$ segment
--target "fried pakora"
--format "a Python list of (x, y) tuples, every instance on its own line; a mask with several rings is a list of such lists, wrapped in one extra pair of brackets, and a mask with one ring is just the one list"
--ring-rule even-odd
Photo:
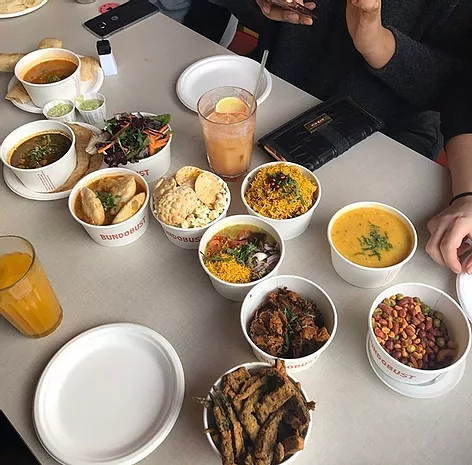
[(284, 362), (277, 359), (275, 367), (269, 367), (249, 372), (246, 368), (240, 368), (223, 376), (220, 386), (215, 386), (207, 397), (196, 399), (209, 409), (209, 421), (210, 427), (206, 432), (210, 434), (221, 455), (223, 465), (278, 465), (295, 453), (303, 449), (304, 441), (311, 419), (310, 410), (314, 410), (315, 404), (306, 400), (299, 385), (287, 375)]
[(285, 288), (280, 288), (269, 293), (265, 301), (257, 308), (249, 326), (249, 334), (252, 340), (261, 350), (275, 357), (290, 358), (299, 358), (314, 353), (324, 345), (330, 338), (330, 334), (325, 326), (323, 316), (317, 308), (315, 303), (305, 299), (298, 294)]

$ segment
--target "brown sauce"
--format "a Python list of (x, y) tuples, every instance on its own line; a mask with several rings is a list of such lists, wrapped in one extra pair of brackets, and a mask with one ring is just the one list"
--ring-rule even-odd
[(34, 135), (16, 147), (13, 151), (10, 157), (10, 164), (16, 168), (25, 169), (34, 169), (43, 167), (51, 164), (57, 161), (65, 155), (70, 149), (72, 142), (70, 138), (64, 134), (58, 131), (49, 131)]
[(34, 84), (48, 84), (61, 81), (72, 75), (77, 70), (77, 65), (72, 61), (61, 59), (55, 59), (42, 62), (29, 69), (25, 74), (23, 78), (24, 81)]
[[(110, 198), (112, 190), (118, 180), (125, 175), (117, 175), (115, 176), (109, 176), (103, 177), (87, 185), (87, 187), (96, 193), (99, 198), (103, 199), (102, 203), (105, 208), (107, 202)], [(90, 220), (84, 212), (82, 204), (80, 193), (76, 197), (74, 207), (74, 211), (78, 218), (84, 222), (91, 224)], [(103, 226), (112, 224), (114, 218), (118, 212), (113, 211), (113, 207), (108, 212), (106, 207), (105, 209), (106, 214)], [(136, 191), (134, 195), (141, 193), (146, 193), (146, 188), (141, 182), (141, 181), (135, 178), (136, 184)]]

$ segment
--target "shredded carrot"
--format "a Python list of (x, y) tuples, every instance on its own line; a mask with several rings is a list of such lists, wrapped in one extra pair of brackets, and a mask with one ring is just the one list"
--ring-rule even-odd
[(130, 125), (130, 123), (128, 122), (112, 137), (112, 140), (114, 140), (126, 130)]
[(115, 141), (113, 141), (111, 142), (105, 146), (100, 148), (100, 149), (97, 150), (98, 154), (100, 154), (104, 152), (108, 149), (112, 147), (115, 143)]
[(149, 155), (153, 155), (162, 148), (166, 145), (169, 139), (169, 136), (163, 137), (165, 138), (160, 138), (152, 136), (148, 136), (150, 137), (149, 148)]

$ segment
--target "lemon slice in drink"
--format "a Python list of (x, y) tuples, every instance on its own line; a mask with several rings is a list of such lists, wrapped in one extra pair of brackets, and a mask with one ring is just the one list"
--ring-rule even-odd
[(248, 107), (246, 103), (240, 99), (235, 97), (225, 97), (218, 101), (215, 107), (215, 112), (224, 114), (233, 113), (241, 113), (246, 114), (248, 111)]

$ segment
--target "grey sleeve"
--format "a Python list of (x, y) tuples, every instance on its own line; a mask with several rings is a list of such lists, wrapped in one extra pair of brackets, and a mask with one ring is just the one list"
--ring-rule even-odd
[(417, 107), (424, 109), (430, 109), (450, 79), (454, 75), (461, 69), (462, 62), (459, 58), (448, 54), (442, 51), (416, 41), (396, 29), (390, 28), (396, 40), (396, 49), (393, 56), (386, 66), (380, 69), (375, 69), (367, 65), (373, 75), (380, 79), (399, 95)]

